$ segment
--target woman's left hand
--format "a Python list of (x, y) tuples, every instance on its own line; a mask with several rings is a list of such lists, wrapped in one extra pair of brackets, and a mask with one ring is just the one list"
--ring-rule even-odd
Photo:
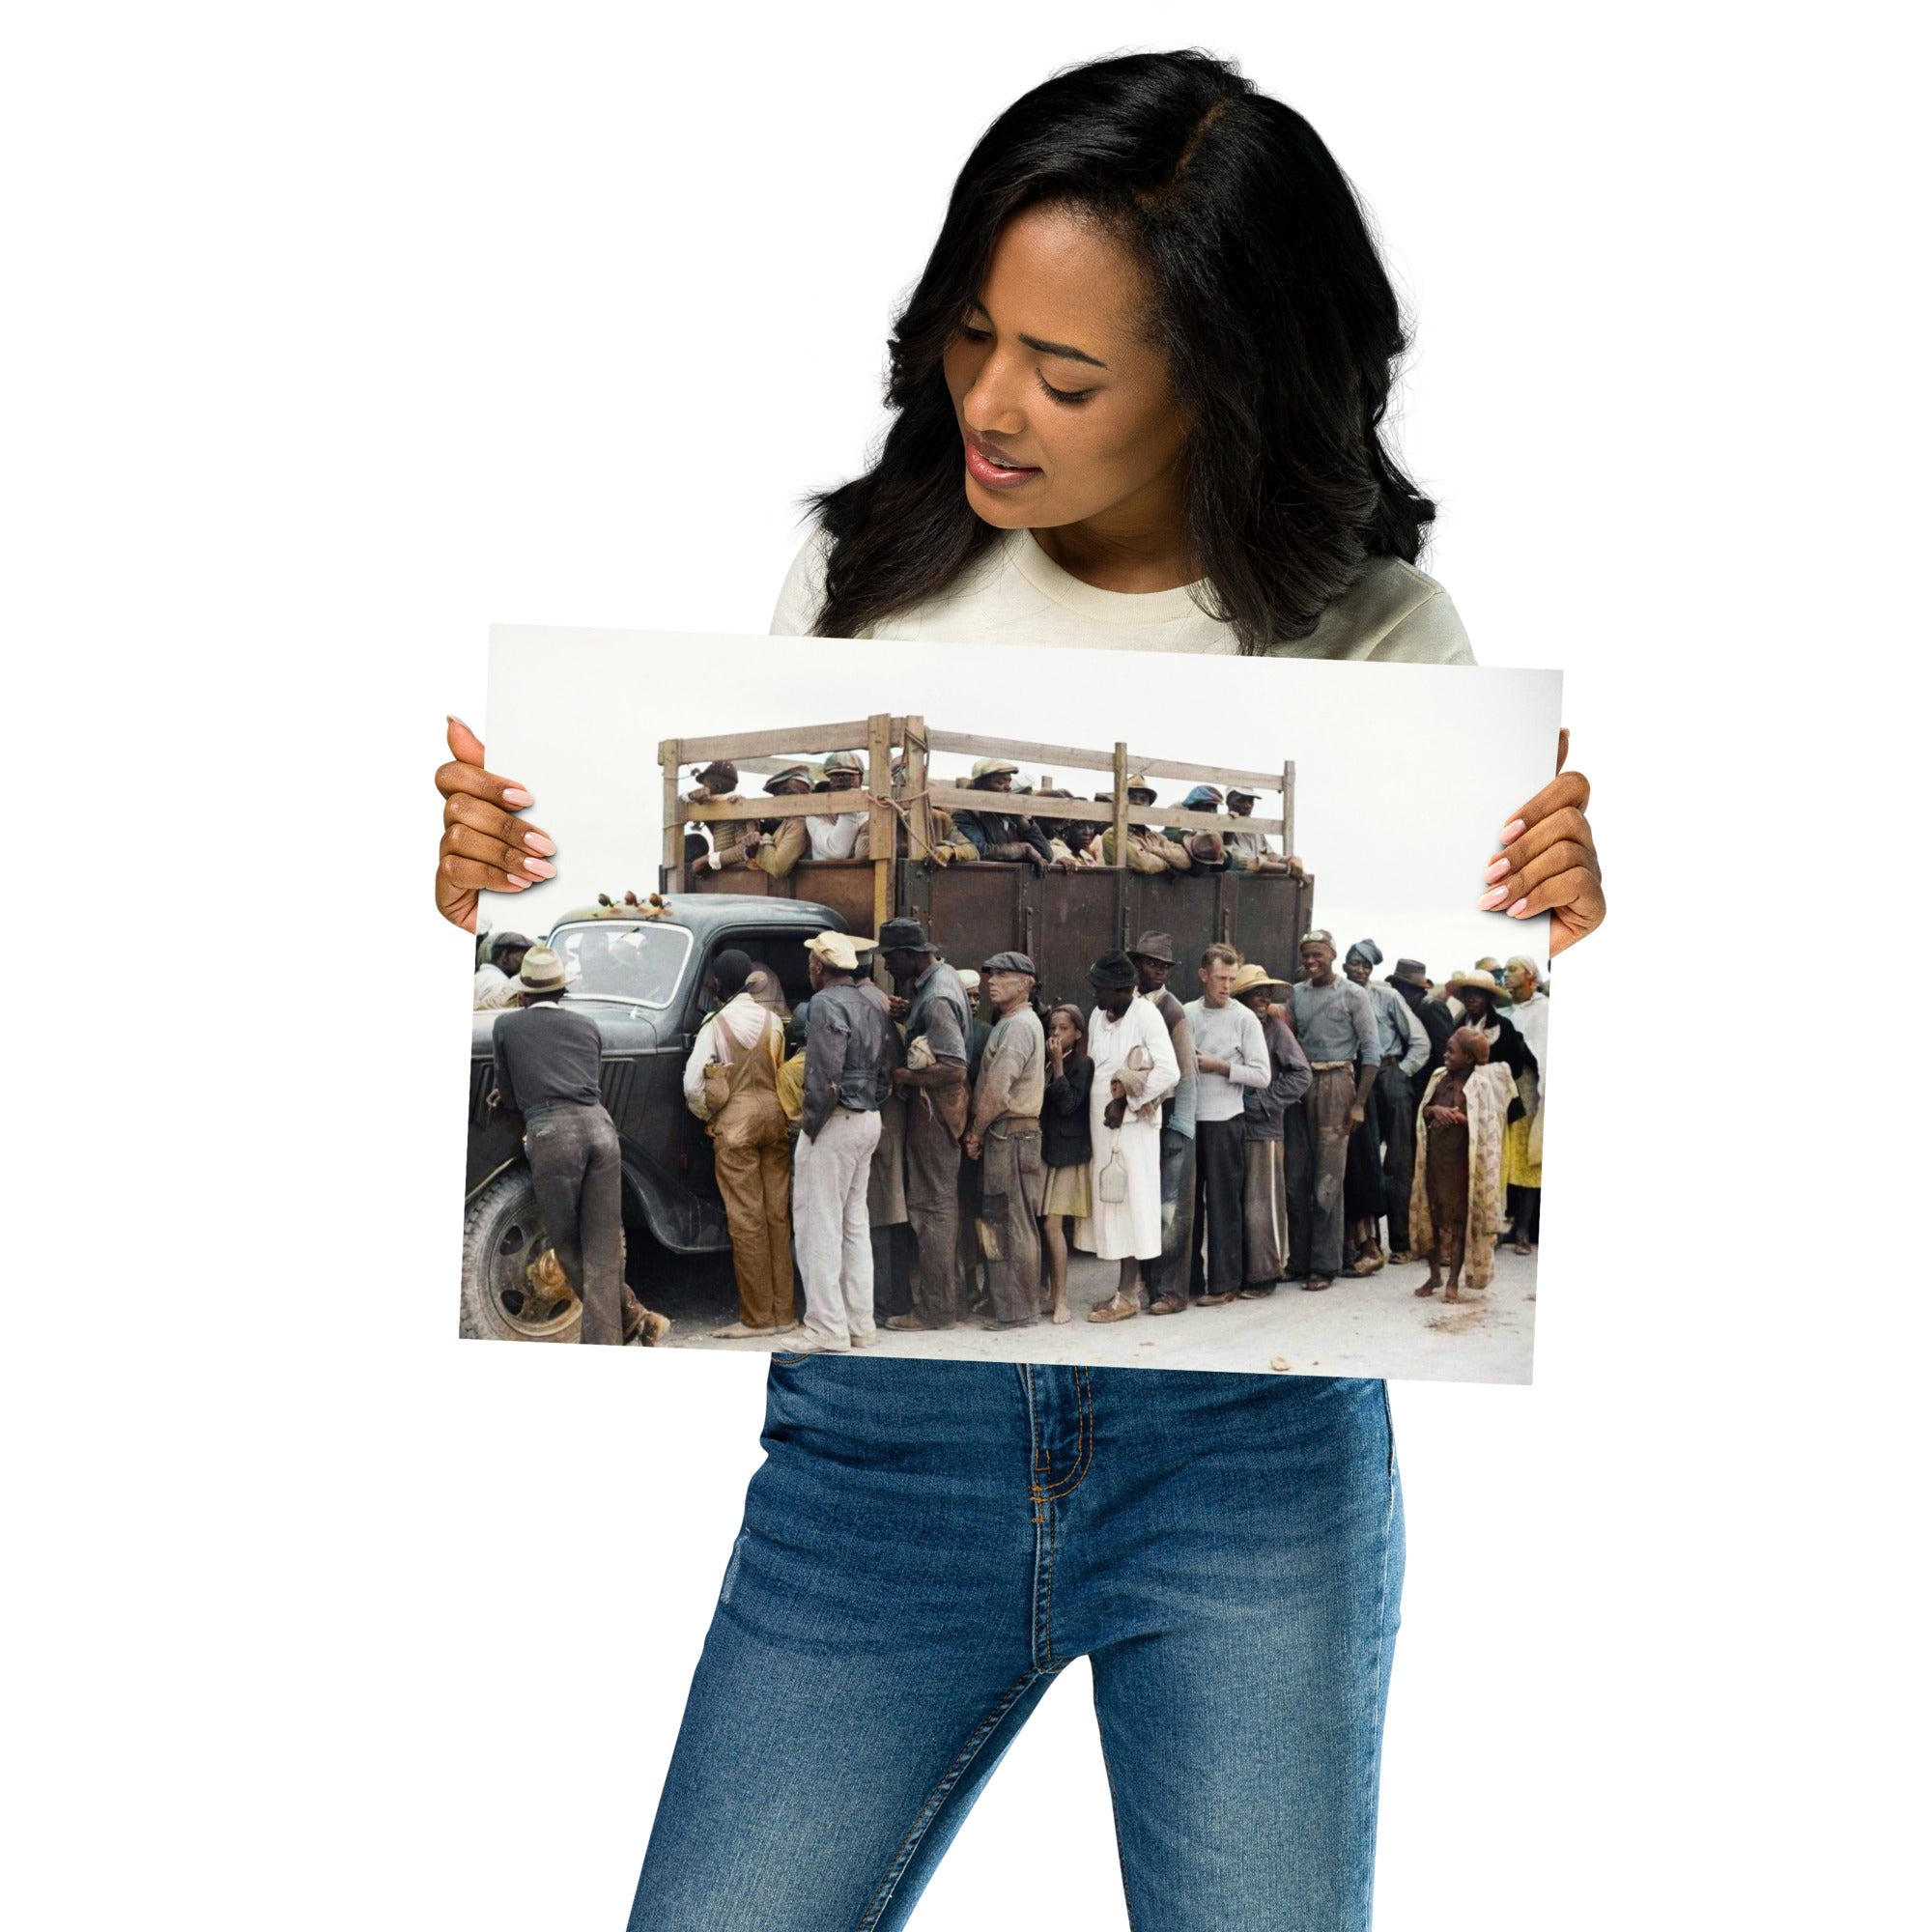
[(1560, 732), (1556, 778), (1512, 815), (1486, 873), (1486, 888), (1477, 908), (1521, 919), (1550, 913), (1549, 952), (1552, 958), (1599, 927), (1606, 912), (1600, 867), (1586, 812), (1592, 791), (1587, 777), (1563, 769), (1569, 752), (1568, 728)]

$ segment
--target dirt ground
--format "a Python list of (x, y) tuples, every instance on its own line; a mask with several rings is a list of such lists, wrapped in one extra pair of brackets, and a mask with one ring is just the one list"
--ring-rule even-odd
[[(1084, 1312), (1112, 1293), (1117, 1265), (1077, 1255), (1069, 1280), (1071, 1322), (992, 1334), (970, 1322), (938, 1334), (882, 1332), (876, 1352), (944, 1358), (1378, 1377), (1389, 1378), (1526, 1383), (1531, 1375), (1536, 1257), (1517, 1257), (1506, 1247), (1497, 1254), (1493, 1284), (1456, 1306), (1414, 1296), (1428, 1273), (1422, 1264), (1387, 1268), (1362, 1281), (1339, 1279), (1331, 1290), (1313, 1294), (1286, 1282), (1270, 1297), (1158, 1319), (1146, 1315), (1109, 1325), (1088, 1322)], [(714, 1263), (680, 1264), (673, 1277), (639, 1289), (647, 1302), (675, 1318), (665, 1346), (766, 1353), (770, 1343), (712, 1341), (706, 1331), (736, 1318), (728, 1260)]]

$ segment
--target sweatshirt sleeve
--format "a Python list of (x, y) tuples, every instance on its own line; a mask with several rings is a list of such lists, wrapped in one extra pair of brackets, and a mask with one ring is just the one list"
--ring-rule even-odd
[(1264, 1035), (1259, 1018), (1246, 1007), (1236, 1007), (1246, 1024), (1238, 1028), (1239, 1037), (1236, 1055), (1230, 1058), (1228, 1079), (1236, 1088), (1265, 1089), (1271, 1076), (1271, 1066)]
[(1446, 590), (1427, 580), (1433, 591), (1394, 624), (1369, 654), (1372, 662), (1471, 666), (1476, 662), (1465, 629)]
[(829, 534), (816, 526), (797, 554), (784, 579), (769, 629), (772, 636), (809, 637), (825, 603), (826, 565), (830, 548)]

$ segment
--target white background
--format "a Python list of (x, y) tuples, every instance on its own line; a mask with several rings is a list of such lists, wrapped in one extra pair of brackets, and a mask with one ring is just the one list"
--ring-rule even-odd
[[(1916, 46), (1903, 9), (1061, 6), (1039, 12), (393, 5), (16, 9), (0, 75), (7, 596), (12, 1265), (0, 1419), (7, 1458), (5, 1917), (20, 1926), (611, 1928), (619, 1925), (757, 1440), (760, 1368), (745, 1358), (457, 1347), (453, 1305), (467, 944), (427, 910), (441, 712), (477, 714), (491, 620), (761, 630), (795, 542), (798, 493), (851, 473), (874, 426), (884, 330), (979, 128), (1056, 64), (1186, 29), (1309, 114), (1373, 205), (1420, 331), (1401, 424), (1409, 462), (1444, 505), (1428, 567), (1450, 586), (1485, 662), (1559, 666), (1612, 895), (1607, 928), (1559, 964), (1570, 1104), (1553, 1153), (1536, 1388), (1396, 1390), (1412, 1546), (1387, 1746), (1378, 1923), (1385, 1931), (1903, 1924), (1923, 1685), (1917, 1459), (1901, 1424), (1922, 1363), (1922, 1166), (1883, 1111), (1919, 1087), (1917, 801), (1889, 775), (1920, 765), (1923, 393)], [(921, 1928), (1122, 1923), (1095, 1733), (1074, 1671), (1032, 1721), (929, 1891)]]
[[(1119, 737), (1139, 756), (1265, 772), (1296, 761), (1296, 846), (1315, 877), (1315, 914), (1344, 948), (1362, 936), (1378, 939), (1388, 971), (1401, 953), (1421, 959), (1438, 980), (1491, 952), (1547, 959), (1548, 919), (1511, 923), (1475, 911), (1482, 872), (1506, 815), (1548, 781), (1557, 739), (1561, 676), (1549, 671), (1209, 658), (1155, 662), (1175, 676), (1153, 676), (1144, 654), (1113, 651), (812, 640), (500, 626), (492, 638), (490, 680), (493, 759), (537, 798), (526, 814), (557, 843), (556, 878), (488, 905), (499, 927), (539, 936), (566, 912), (605, 894), (654, 890), (662, 848), (663, 795), (658, 742), (858, 720), (879, 710), (924, 715), (928, 728), (1009, 739), (1035, 736), (1103, 752)], [(1105, 777), (1065, 767), (1054, 774), (1065, 788), (1091, 798)], [(1180, 936), (1179, 996), (1197, 996), (1188, 935)], [(1156, 780), (1161, 804), (1179, 805), (1188, 781)], [(958, 782), (970, 760), (939, 753), (935, 768)], [(1287, 952), (1263, 964), (1283, 975), (1296, 969)], [(1279, 791), (1257, 806), (1258, 817), (1279, 812)], [(762, 781), (747, 773), (740, 789), (755, 796)]]

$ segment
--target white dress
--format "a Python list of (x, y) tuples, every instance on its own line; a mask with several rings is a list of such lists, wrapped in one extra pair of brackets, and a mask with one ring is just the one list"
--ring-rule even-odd
[[(1118, 1022), (1095, 1008), (1090, 1018), (1089, 1048), (1094, 1066), (1092, 1094), (1093, 1174), (1092, 1217), (1075, 1221), (1074, 1245), (1104, 1260), (1158, 1258), (1162, 1248), (1160, 1183), (1160, 1101), (1179, 1084), (1179, 1070), (1164, 1019), (1138, 992)], [(1126, 1196), (1120, 1202), (1103, 1200), (1101, 1182), (1116, 1150), (1126, 1170)], [(1103, 1117), (1117, 1076), (1129, 1091), (1128, 1112), (1120, 1130), (1107, 1127)], [(1128, 1057), (1136, 1046), (1144, 1047), (1151, 1065), (1145, 1073), (1128, 1068)]]

